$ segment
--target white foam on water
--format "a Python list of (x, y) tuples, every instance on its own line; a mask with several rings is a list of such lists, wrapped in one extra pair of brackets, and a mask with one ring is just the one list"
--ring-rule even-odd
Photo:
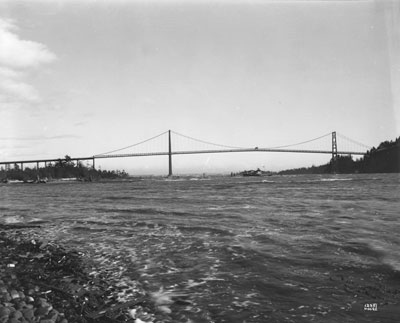
[(369, 246), (373, 248), (382, 252), (383, 252), (383, 256), (381, 260), (383, 263), (391, 267), (393, 270), (400, 271), (400, 250), (394, 246), (380, 242), (379, 244), (374, 244), (373, 246)]
[(216, 211), (220, 211), (228, 209), (228, 207), (224, 205), (220, 206), (217, 206), (207, 207), (207, 210)]
[(244, 204), (246, 205), (244, 205), (240, 208), (247, 209), (257, 209), (258, 207), (254, 205)]
[(4, 216), (2, 220), (3, 220), (4, 223), (9, 224), (23, 223), (24, 222), (24, 218), (20, 216), (16, 215), (14, 216)]
[(354, 179), (352, 178), (323, 178), (319, 181), (327, 182), (336, 181), (350, 181)]
[(194, 287), (205, 284), (206, 283), (205, 281), (197, 282), (193, 281), (195, 280), (189, 279), (187, 283), (186, 283), (188, 288)]
[(335, 220), (335, 223), (342, 224), (346, 224), (351, 223), (349, 221), (339, 220)]

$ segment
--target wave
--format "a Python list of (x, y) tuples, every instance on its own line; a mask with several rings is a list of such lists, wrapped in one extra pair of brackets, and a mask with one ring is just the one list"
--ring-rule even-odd
[(319, 181), (326, 182), (341, 181), (351, 181), (355, 179), (352, 178), (323, 178)]
[(110, 197), (105, 197), (100, 199), (101, 201), (104, 200), (110, 200), (114, 201), (125, 200), (131, 200), (132, 198), (132, 196), (108, 196)]
[(343, 250), (349, 253), (351, 253), (358, 254), (363, 256), (370, 257), (378, 259), (382, 259), (384, 255), (384, 251), (381, 249), (372, 246), (368, 243), (360, 242), (350, 242), (350, 243), (342, 247)]
[(357, 245), (361, 245), (361, 254), (366, 256), (373, 257), (377, 259), (383, 264), (390, 267), (393, 270), (400, 272), (400, 252), (395, 244), (383, 242), (383, 241), (373, 239), (373, 240), (364, 241), (360, 241)]
[(153, 208), (129, 208), (125, 209), (111, 208), (113, 209), (107, 208), (97, 208), (96, 211), (100, 213), (126, 214), (130, 214), (151, 215), (166, 215), (185, 216), (194, 215), (187, 212), (181, 211), (161, 210), (163, 209)]
[(181, 231), (196, 232), (205, 232), (217, 235), (232, 236), (233, 236), (237, 235), (230, 231), (225, 229), (212, 227), (194, 226), (178, 226), (178, 229)]

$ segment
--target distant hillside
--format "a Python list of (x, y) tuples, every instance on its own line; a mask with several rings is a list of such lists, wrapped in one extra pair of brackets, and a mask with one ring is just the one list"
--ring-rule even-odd
[(354, 161), (351, 156), (339, 156), (335, 163), (331, 160), (328, 164), (318, 166), (314, 166), (306, 168), (302, 168), (286, 170), (279, 172), (281, 174), (315, 174), (338, 173), (400, 173), (400, 137), (393, 141), (387, 141), (383, 142), (376, 148), (374, 147), (361, 158)]

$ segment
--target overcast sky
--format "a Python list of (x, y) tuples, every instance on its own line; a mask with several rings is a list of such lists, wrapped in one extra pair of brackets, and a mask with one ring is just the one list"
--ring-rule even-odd
[[(304, 141), (334, 131), (371, 146), (400, 136), (399, 94), (400, 90), (400, 1), (195, 1), (30, 1), (0, 1), (0, 161), (6, 160), (89, 156), (133, 144), (170, 129), (189, 136), (225, 145), (245, 147), (272, 147)], [(309, 166), (329, 161), (330, 155), (251, 153), (174, 157), (175, 172), (196, 172), (229, 171), (261, 167), (274, 170), (290, 167)], [(111, 159), (98, 164), (105, 168), (122, 168), (132, 173), (167, 173), (167, 157)]]

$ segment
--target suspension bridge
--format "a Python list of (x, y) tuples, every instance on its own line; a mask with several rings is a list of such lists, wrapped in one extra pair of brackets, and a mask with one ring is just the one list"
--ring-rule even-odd
[[(92, 161), (92, 167), (95, 168), (96, 163), (96, 159), (119, 158), (153, 156), (168, 156), (168, 162), (169, 176), (173, 175), (172, 158), (173, 155), (206, 154), (223, 153), (267, 152), (292, 153), (331, 154), (332, 160), (336, 160), (339, 155), (364, 155), (370, 147), (335, 132), (332, 132), (309, 140), (288, 145), (271, 147), (261, 147), (257, 146), (249, 147), (240, 147), (224, 145), (198, 139), (169, 130), (158, 135), (134, 144), (110, 151), (86, 157), (68, 157), (52, 159), (17, 160), (9, 161), (0, 161), (0, 167), (4, 166), (6, 170), (11, 168), (11, 165), (17, 165), (23, 170), (24, 165), (35, 163), (38, 170), (41, 163), (46, 167), (52, 163), (74, 161), (77, 163), (83, 161)], [(340, 138), (340, 145), (341, 149), (338, 149), (338, 138)], [(317, 149), (315, 143), (320, 143)]]

